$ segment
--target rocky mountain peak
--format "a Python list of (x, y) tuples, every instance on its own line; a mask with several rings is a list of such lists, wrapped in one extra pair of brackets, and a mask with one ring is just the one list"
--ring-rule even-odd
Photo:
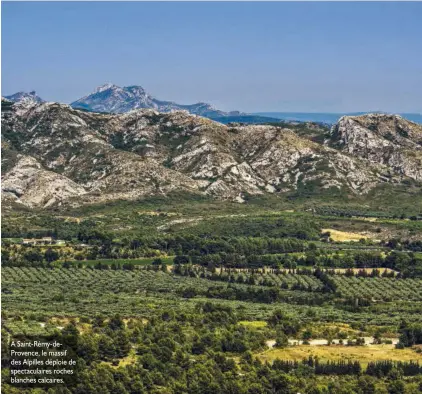
[(238, 111), (230, 113), (218, 110), (210, 104), (204, 102), (200, 102), (193, 104), (180, 104), (170, 101), (160, 100), (155, 98), (146, 91), (142, 86), (134, 85), (124, 87), (120, 87), (111, 83), (107, 83), (95, 89), (93, 93), (76, 101), (71, 104), (72, 108), (85, 109), (96, 112), (122, 113), (141, 108), (151, 108), (161, 112), (168, 112), (180, 110), (188, 111), (189, 113), (212, 118), (237, 115), (242, 115)]
[(107, 90), (111, 89), (113, 90), (122, 89), (118, 87), (118, 86), (111, 83), (107, 83), (97, 87), (93, 92), (92, 94), (100, 93)]
[(6, 96), (4, 97), (7, 99), (14, 102), (27, 101), (31, 101), (37, 103), (41, 103), (45, 101), (37, 95), (36, 91), (24, 92), (21, 91), (16, 93), (12, 95)]
[(357, 116), (344, 116), (340, 118), (337, 124), (332, 127), (329, 140), (326, 141), (327, 144), (344, 152), (363, 158), (372, 162), (381, 164), (389, 167), (394, 173), (412, 178), (418, 181), (422, 181), (422, 125), (414, 123), (405, 119), (398, 115), (370, 113), (372, 114)]
[(149, 96), (149, 95), (142, 86), (138, 86), (134, 85), (133, 86), (129, 86), (122, 88), (129, 92), (135, 95), (145, 95)]
[(412, 147), (415, 145), (422, 145), (422, 125), (410, 121), (405, 119), (399, 115), (389, 114), (369, 113), (369, 114), (357, 116), (344, 116), (339, 119), (338, 123), (332, 127), (331, 132), (332, 142), (338, 143), (339, 145), (346, 144), (348, 140), (359, 135), (365, 138), (379, 138), (385, 140), (384, 143), (394, 143), (403, 146)]
[[(279, 122), (279, 119), (250, 114), (234, 111), (227, 112), (216, 109), (213, 105), (204, 102), (200, 102), (193, 104), (181, 104), (171, 101), (159, 100), (147, 92), (142, 86), (136, 85), (121, 87), (109, 82), (95, 88), (91, 93), (69, 104), (74, 108), (92, 112), (111, 113), (123, 113), (143, 108), (149, 108), (164, 113), (183, 110), (187, 111), (191, 114), (203, 116), (227, 124), (232, 122), (236, 122), (252, 124), (262, 123)], [(35, 90), (28, 93), (20, 92), (6, 97), (11, 101), (16, 102), (24, 100), (36, 103), (45, 102), (41, 98), (37, 96)]]

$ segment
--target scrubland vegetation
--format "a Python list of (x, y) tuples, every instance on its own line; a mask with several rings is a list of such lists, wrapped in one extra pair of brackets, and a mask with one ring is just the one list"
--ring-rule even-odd
[[(15, 212), (3, 217), (2, 270), (3, 389), (5, 393), (57, 394), (138, 393), (304, 393), (317, 394), (418, 393), (422, 391), (422, 241), (420, 220), (385, 212), (378, 214), (350, 208), (349, 214), (339, 207), (313, 209), (308, 204), (284, 202), (269, 206), (262, 202), (252, 201), (242, 205), (196, 200), (185, 203), (169, 199), (166, 203), (158, 200), (133, 203), (118, 203), (55, 214)], [(8, 384), (7, 338), (15, 336), (59, 338), (70, 346), (78, 358), (78, 375), (67, 386), (50, 388), (14, 387)], [(63, 244), (36, 246), (22, 245), (22, 239), (41, 236), (65, 240)]]

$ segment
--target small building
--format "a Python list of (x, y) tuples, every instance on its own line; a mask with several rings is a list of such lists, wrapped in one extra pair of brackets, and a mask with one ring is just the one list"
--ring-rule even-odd
[(27, 245), (34, 245), (32, 246), (39, 245), (50, 245), (54, 243), (56, 243), (55, 242), (52, 237), (43, 237), (39, 239), (34, 238), (28, 239), (24, 239), (22, 240), (22, 244)]
[(29, 245), (34, 245), (35, 243), (35, 239), (23, 239), (22, 242), (22, 244)]

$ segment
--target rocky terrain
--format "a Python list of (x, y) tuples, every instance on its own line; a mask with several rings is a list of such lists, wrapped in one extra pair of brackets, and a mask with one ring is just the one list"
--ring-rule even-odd
[(187, 105), (178, 104), (174, 102), (159, 100), (153, 97), (140, 86), (136, 86), (120, 87), (113, 84), (105, 84), (97, 88), (90, 94), (71, 103), (72, 108), (89, 110), (95, 112), (123, 113), (131, 110), (145, 108), (155, 109), (160, 112), (169, 112), (177, 110), (185, 110), (192, 114), (200, 115), (206, 117), (213, 117), (235, 116), (242, 115), (239, 111), (227, 112), (221, 111), (216, 109), (209, 104), (200, 102), (195, 104)]
[[(74, 205), (123, 199), (129, 200), (149, 195), (166, 194), (174, 190), (211, 195), (217, 198), (242, 202), (247, 194), (286, 193), (301, 189), (312, 191), (332, 188), (345, 190), (349, 193), (362, 194), (383, 183), (396, 183), (420, 180), (422, 166), (419, 153), (422, 135), (420, 126), (388, 115), (370, 115), (353, 118), (343, 118), (328, 134), (328, 138), (323, 145), (305, 137), (306, 131), (302, 126), (300, 133), (295, 133), (294, 128), (258, 125), (245, 125), (229, 126), (183, 111), (161, 113), (153, 109), (140, 109), (121, 114), (111, 114), (88, 112), (57, 103), (39, 103), (34, 100), (24, 100), (16, 103), (2, 99), (2, 196), (4, 205), (17, 204), (28, 207), (46, 207), (68, 204)], [(316, 131), (310, 128), (310, 135)]]
[[(187, 111), (192, 114), (209, 118), (225, 124), (235, 122), (239, 122), (248, 124), (271, 123), (280, 123), (280, 119), (253, 114), (248, 114), (237, 111), (233, 111), (227, 112), (216, 109), (212, 105), (201, 102), (189, 105), (178, 104), (174, 102), (159, 100), (153, 97), (140, 86), (135, 86), (121, 87), (111, 84), (106, 84), (96, 88), (92, 93), (82, 98), (75, 101), (70, 104), (73, 108), (94, 112), (111, 113), (124, 113), (132, 110), (145, 108), (154, 109), (160, 112), (170, 112), (182, 110)], [(35, 90), (28, 93), (24, 92), (19, 92), (4, 98), (14, 102), (27, 101), (33, 101), (37, 103), (46, 102), (36, 94)]]
[(35, 91), (30, 91), (32, 92), (18, 92), (14, 94), (9, 96), (5, 96), (5, 98), (9, 100), (14, 102), (27, 101), (33, 101), (37, 103), (41, 103), (45, 101), (37, 95)]
[(345, 116), (341, 118), (337, 124), (333, 126), (329, 140), (327, 142), (328, 145), (338, 148), (342, 151), (362, 158), (374, 163), (380, 163), (390, 168), (393, 173), (400, 174), (422, 182), (422, 125), (411, 122), (398, 115), (369, 114), (361, 116)]

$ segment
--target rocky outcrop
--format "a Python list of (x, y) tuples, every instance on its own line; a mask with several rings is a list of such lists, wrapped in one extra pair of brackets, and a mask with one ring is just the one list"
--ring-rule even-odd
[(132, 110), (145, 108), (152, 109), (162, 112), (168, 112), (180, 110), (186, 110), (190, 113), (208, 117), (219, 117), (233, 115), (239, 115), (239, 112), (225, 112), (216, 109), (209, 104), (201, 102), (189, 105), (178, 104), (174, 102), (159, 100), (153, 97), (140, 86), (134, 86), (120, 87), (113, 84), (106, 84), (97, 88), (90, 94), (73, 102), (71, 106), (78, 109), (84, 109), (97, 112), (122, 113), (128, 112)]
[(377, 168), (352, 158), (333, 149), (324, 147), (316, 143), (300, 137), (288, 129), (281, 129), (265, 126), (248, 126), (240, 129), (240, 132), (234, 142), (244, 160), (248, 162), (255, 173), (267, 182), (266, 190), (287, 191), (301, 186), (312, 185), (327, 189), (331, 187), (340, 188), (346, 188), (356, 193), (367, 193), (380, 179)]
[[(113, 137), (107, 134), (107, 130), (116, 130), (115, 118), (111, 116), (80, 113), (68, 106), (54, 103), (46, 103), (36, 106), (28, 106), (23, 110), (21, 102), (13, 105), (13, 111), (4, 113), (2, 131), (3, 137), (11, 149), (36, 158), (44, 168), (63, 177), (79, 185), (90, 193), (82, 200), (86, 202), (106, 201), (114, 199), (133, 199), (143, 195), (165, 193), (176, 189), (197, 190), (197, 184), (187, 177), (163, 166), (154, 159), (121, 149), (116, 149), (112, 144)], [(34, 204), (39, 205), (38, 199)], [(65, 194), (64, 199), (70, 196)]]
[(18, 160), (15, 166), (11, 170), (7, 172), (2, 180), (2, 198), (11, 201), (25, 205), (29, 207), (46, 207), (61, 203), (62, 201), (81, 196), (86, 193), (84, 188), (66, 177), (51, 171), (45, 170), (37, 160), (29, 156), (18, 155)]
[(32, 101), (36, 103), (41, 103), (45, 101), (37, 95), (35, 91), (30, 91), (32, 92), (18, 92), (12, 95), (6, 96), (5, 97), (6, 99), (11, 101), (13, 102), (28, 101)]
[(408, 177), (418, 181), (422, 181), (422, 125), (417, 124), (404, 119), (398, 115), (370, 114), (361, 116), (345, 116), (341, 118), (337, 124), (333, 126), (329, 140), (326, 143), (347, 153), (367, 160), (373, 163), (378, 163), (384, 165), (394, 174)]
[[(215, 197), (242, 202), (246, 194), (283, 193), (303, 189), (311, 191), (335, 188), (357, 194), (366, 192), (383, 182), (395, 183), (406, 177), (384, 163), (347, 150), (346, 145), (354, 138), (347, 127), (342, 138), (343, 126), (332, 132), (330, 146), (323, 145), (298, 135), (288, 128), (251, 125), (230, 127), (184, 111), (162, 113), (149, 109), (142, 109), (122, 114), (106, 114), (76, 110), (69, 106), (53, 103), (18, 102), (2, 101), (3, 169), (3, 196), (31, 207), (42, 207), (65, 203), (80, 204), (123, 199), (135, 199), (145, 195), (167, 194), (173, 191), (208, 194)], [(419, 134), (409, 130), (413, 142)], [(361, 130), (363, 125), (353, 126)]]

